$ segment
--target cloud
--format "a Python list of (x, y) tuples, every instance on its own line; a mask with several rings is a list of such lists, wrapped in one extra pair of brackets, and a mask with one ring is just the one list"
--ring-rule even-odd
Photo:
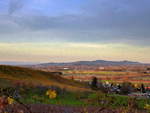
[(1, 17), (0, 27), (1, 37), (3, 37), (4, 38), (0, 40), (7, 41), (17, 41), (17, 42), (21, 41), (30, 42), (30, 41), (35, 42), (58, 41), (75, 42), (80, 43), (78, 42), (90, 43), (88, 42), (95, 43), (127, 43), (129, 44), (149, 46), (150, 38), (149, 39), (150, 33), (148, 32), (148, 28), (142, 27), (134, 27), (134, 29), (131, 29), (130, 26), (126, 28), (122, 28), (122, 26), (116, 29), (115, 26), (113, 27), (108, 28), (102, 27), (92, 19), (83, 17), (79, 16), (68, 16), (58, 17), (40, 16), (14, 17), (4, 16), (3, 18)]
[(2, 34), (3, 35), (8, 34), (9, 35), (13, 33), (17, 33), (15, 32), (19, 31), (20, 27), (18, 24), (13, 21), (11, 16), (5, 15), (0, 15), (0, 38), (1, 36), (0, 41), (2, 37), (3, 38)]
[[(150, 1), (148, 0), (93, 0), (86, 0), (80, 8), (80, 12), (75, 14), (65, 15), (61, 15), (53, 16), (49, 14), (44, 15), (46, 11), (50, 10), (41, 10), (44, 11), (33, 16), (34, 12), (27, 12), (30, 14), (26, 14), (9, 16), (2, 17), (0, 14), (1, 23), (0, 21), (0, 31), (6, 39), (0, 39), (3, 40), (8, 41), (10, 36), (15, 40), (12, 41), (28, 41), (26, 42), (32, 41), (36, 42), (41, 41), (56, 41), (77, 42), (77, 43), (81, 42), (90, 43), (88, 42), (97, 43), (124, 43), (145, 46), (150, 46), (150, 31), (149, 33), (150, 25), (150, 9), (149, 5)], [(14, 12), (19, 11), (24, 5), (24, 0), (11, 0), (10, 5), (10, 15)], [(31, 0), (30, 5), (32, 5), (33, 0)], [(38, 1), (37, 0), (38, 4), (42, 1)], [(37, 5), (32, 7), (38, 7)], [(46, 4), (48, 1), (46, 0)], [(28, 10), (29, 9), (23, 9)]]
[(22, 7), (23, 9), (24, 3), (25, 0), (10, 0), (9, 3), (9, 10), (8, 8), (9, 14), (12, 14), (17, 11), (21, 9)]

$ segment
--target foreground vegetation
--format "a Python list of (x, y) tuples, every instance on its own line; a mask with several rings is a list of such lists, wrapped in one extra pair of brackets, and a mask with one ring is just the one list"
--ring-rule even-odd
[(131, 101), (133, 101), (132, 105), (133, 104), (135, 104), (136, 107), (140, 109), (142, 109), (144, 108), (146, 104), (150, 104), (150, 100), (144, 99), (138, 99), (125, 96), (116, 95), (116, 94), (113, 95), (105, 94), (101, 92), (92, 93), (88, 92), (68, 92), (66, 91), (61, 94), (58, 93), (58, 96), (56, 98), (52, 99), (51, 100), (48, 96), (44, 95), (44, 93), (43, 91), (43, 95), (40, 95), (41, 92), (33, 92), (33, 90), (31, 91), (29, 91), (27, 95), (24, 95), (24, 97), (22, 101), (25, 103), (35, 103), (52, 104), (68, 105), (83, 106), (89, 106), (91, 105), (96, 106), (111, 107), (115, 108), (116, 107), (120, 107), (125, 106), (123, 107), (128, 107)]
[(115, 109), (134, 109), (140, 111), (142, 111), (149, 110), (150, 100), (142, 98), (136, 98), (125, 96), (114, 94), (109, 94), (103, 93), (99, 91), (95, 92), (74, 92), (54, 86), (44, 87), (46, 86), (39, 86), (35, 87), (31, 86), (26, 86), (20, 87), (16, 86), (15, 88), (8, 88), (1, 90), (1, 96), (3, 97), (4, 95), (7, 96), (12, 99), (9, 103), (13, 104), (11, 103), (17, 104), (15, 103), (20, 103), (24, 105), (35, 104), (46, 104), (55, 105), (72, 106), (76, 107), (79, 106), (84, 108), (89, 106), (106, 108)]
[[(29, 104), (35, 104), (39, 103), (44, 104), (56, 104), (63, 105), (80, 106), (94, 106), (111, 107), (111, 108), (124, 107), (122, 106), (126, 107), (130, 106), (130, 104), (135, 107), (139, 109), (144, 109), (144, 108), (146, 104), (150, 104), (150, 100), (142, 98), (139, 99), (131, 97), (118, 95), (116, 94), (107, 94), (100, 92), (74, 92), (66, 91), (65, 89), (61, 90), (61, 89), (56, 87), (53, 89), (55, 89), (57, 94), (56, 98), (48, 98), (50, 97), (46, 95), (46, 90), (47, 92), (48, 88), (45, 88), (45, 90), (37, 88), (38, 89), (34, 88), (35, 89), (31, 88), (24, 89), (24, 91), (20, 93), (22, 93), (22, 97), (21, 101), (24, 103)], [(44, 91), (41, 91), (42, 90)]]
[[(6, 107), (10, 105), (15, 108), (15, 105), (19, 105), (23, 106), (30, 111), (29, 105), (59, 105), (63, 106), (82, 107), (83, 110), (84, 108), (84, 113), (88, 113), (85, 108), (92, 107), (96, 107), (106, 109), (115, 109), (120, 110), (121, 108), (121, 112), (119, 110), (119, 113), (145, 113), (149, 111), (150, 109), (150, 100), (145, 98), (138, 98), (121, 95), (110, 93), (109, 94), (102, 90), (96, 90), (98, 89), (91, 90), (89, 86), (87, 84), (73, 81), (74, 80), (67, 80), (57, 75), (53, 75), (52, 73), (49, 73), (41, 71), (32, 70), (25, 68), (6, 66), (0, 66), (0, 107), (4, 112)], [(31, 81), (33, 81), (32, 85)], [(133, 110), (133, 112), (130, 111)], [(46, 83), (43, 82), (45, 81)]]

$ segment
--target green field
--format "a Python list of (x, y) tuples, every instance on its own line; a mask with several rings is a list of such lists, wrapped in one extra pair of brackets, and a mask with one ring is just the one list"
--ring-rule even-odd
[(62, 93), (57, 93), (57, 97), (53, 99), (51, 99), (47, 96), (45, 95), (46, 91), (46, 90), (41, 92), (39, 89), (33, 88), (29, 88), (23, 91), (26, 93), (23, 93), (21, 100), (23, 103), (28, 104), (48, 104), (61, 105), (78, 106), (97, 106), (106, 107), (115, 108), (124, 107), (128, 107), (130, 102), (132, 101), (133, 104), (136, 104), (138, 109), (144, 109), (144, 107), (146, 104), (150, 104), (150, 100), (148, 99), (135, 99), (127, 96), (123, 96), (115, 94), (105, 94), (101, 92), (75, 92), (65, 91)]

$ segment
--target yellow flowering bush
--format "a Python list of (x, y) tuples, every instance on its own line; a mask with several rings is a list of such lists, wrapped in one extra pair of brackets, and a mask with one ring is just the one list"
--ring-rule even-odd
[(13, 104), (14, 103), (14, 99), (10, 97), (8, 97), (7, 100), (8, 100), (8, 104)]
[(53, 99), (57, 97), (57, 94), (55, 90), (47, 90), (46, 95), (49, 96), (50, 99)]
[(145, 108), (143, 109), (150, 110), (150, 105), (148, 104), (147, 104), (143, 107)]

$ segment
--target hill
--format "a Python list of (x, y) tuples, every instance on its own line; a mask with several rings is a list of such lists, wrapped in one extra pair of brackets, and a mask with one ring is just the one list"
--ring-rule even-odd
[(68, 65), (66, 66), (75, 65), (90, 65), (88, 66), (92, 65), (96, 65), (107, 66), (112, 66), (127, 65), (145, 65), (143, 63), (130, 61), (110, 61), (100, 60), (97, 60), (93, 61), (80, 61), (74, 62), (60, 63), (46, 63), (40, 64), (38, 65), (45, 66), (64, 66)]
[(72, 90), (79, 90), (83, 89), (83, 90), (85, 89), (86, 91), (86, 87), (85, 84), (80, 83), (75, 81), (62, 78), (61, 76), (55, 73), (50, 72), (46, 72), (37, 70), (34, 70), (27, 68), (12, 66), (0, 65), (0, 85), (1, 87), (5, 86), (9, 86), (13, 84), (13, 83), (20, 82), (28, 84), (37, 85), (43, 85), (47, 86), (52, 85), (58, 86), (62, 88), (66, 88)]

